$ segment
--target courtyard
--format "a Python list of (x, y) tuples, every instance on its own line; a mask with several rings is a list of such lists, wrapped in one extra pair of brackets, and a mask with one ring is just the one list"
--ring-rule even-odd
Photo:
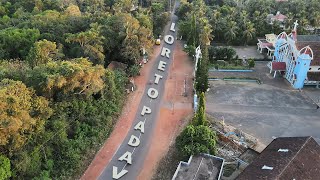
[(268, 144), (276, 137), (301, 136), (313, 136), (318, 143), (320, 143), (320, 112), (315, 103), (318, 103), (320, 95), (320, 89), (316, 89), (312, 87), (306, 87), (301, 91), (292, 89), (287, 81), (279, 76), (274, 79), (269, 73), (266, 62), (256, 62), (256, 66), (253, 72), (210, 72), (209, 76), (221, 79), (227, 77), (256, 78), (263, 83), (249, 82), (223, 81), (224, 80), (210, 81), (211, 88), (206, 97), (207, 108), (206, 112), (219, 120), (224, 119), (225, 123), (229, 124), (239, 129), (256, 137), (262, 144)]

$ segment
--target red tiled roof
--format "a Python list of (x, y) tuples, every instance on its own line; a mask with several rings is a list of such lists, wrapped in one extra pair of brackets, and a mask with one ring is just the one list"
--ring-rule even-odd
[(265, 47), (263, 48), (268, 47), (270, 46), (270, 47), (274, 45), (271, 43), (261, 43), (261, 47)]
[(285, 71), (286, 69), (286, 63), (284, 62), (272, 62), (272, 70), (276, 70)]
[(282, 20), (282, 21), (288, 17), (284, 15), (280, 13), (280, 14), (275, 15), (273, 18), (278, 20)]
[(320, 66), (320, 42), (300, 42), (298, 41), (297, 45), (297, 49), (299, 50), (309, 45), (313, 52), (313, 56), (314, 56), (313, 60), (311, 62), (311, 66)]
[(123, 63), (115, 61), (112, 61), (108, 66), (107, 68), (111, 70), (118, 70), (116, 69), (125, 70), (127, 67), (127, 65)]
[[(279, 179), (291, 179), (319, 179), (320, 169), (320, 146), (313, 138), (309, 136), (310, 137), (284, 137), (278, 138), (272, 141), (251, 164), (237, 177), (238, 180)], [(263, 166), (266, 166), (274, 168), (272, 170), (262, 169)], [(284, 150), (283, 152), (279, 151), (280, 149)]]
[(309, 81), (320, 81), (320, 72), (308, 72), (307, 75)]

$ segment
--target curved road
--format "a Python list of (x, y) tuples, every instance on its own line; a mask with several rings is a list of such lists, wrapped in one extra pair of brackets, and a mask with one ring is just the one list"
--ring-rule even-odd
[[(153, 83), (149, 85), (147, 85), (145, 90), (136, 115), (133, 123), (126, 137), (112, 158), (99, 177), (100, 180), (109, 180), (113, 179), (130, 180), (136, 179), (139, 174), (142, 167), (150, 145), (151, 137), (152, 136), (159, 112), (161, 100), (163, 95), (165, 82), (167, 78), (168, 74), (172, 61), (174, 47), (175, 41), (172, 45), (162, 42), (162, 48), (167, 48), (171, 50), (169, 58), (161, 56), (160, 54), (157, 56), (155, 64), (152, 69), (149, 75), (149, 80), (148, 82), (152, 81)], [(166, 26), (164, 35), (172, 35), (176, 39), (177, 28), (175, 26), (175, 32), (169, 30), (172, 23), (177, 23), (177, 17), (175, 16), (173, 10), (169, 24)], [(137, 147), (133, 147), (128, 144), (129, 140), (132, 135), (139, 137), (140, 143)], [(158, 97), (154, 99), (150, 98), (147, 94), (149, 88), (155, 88), (159, 93)], [(125, 160), (120, 161), (119, 158), (123, 156), (127, 152), (132, 153), (132, 163), (130, 164)], [(144, 121), (144, 134), (139, 130), (135, 130), (134, 128), (140, 121)], [(143, 116), (141, 115), (144, 105), (150, 108), (152, 112)], [(160, 61), (166, 62), (164, 69), (164, 71), (158, 70), (158, 68)], [(155, 74), (161, 75), (162, 77), (157, 85), (154, 83), (156, 79)], [(180, 4), (177, 1), (174, 9)], [(130, 157), (126, 156), (127, 160)]]

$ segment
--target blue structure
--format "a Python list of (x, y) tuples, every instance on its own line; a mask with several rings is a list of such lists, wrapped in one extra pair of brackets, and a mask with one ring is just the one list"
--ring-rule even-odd
[[(278, 35), (275, 43), (273, 60), (267, 65), (270, 69), (270, 74), (273, 70), (275, 73), (274, 78), (277, 71), (284, 72), (284, 77), (287, 79), (294, 89), (301, 89), (307, 84), (313, 84), (319, 86), (320, 78), (320, 69), (317, 60), (313, 63), (312, 62), (314, 59), (314, 55), (312, 50), (309, 45), (305, 45), (306, 41), (298, 41), (297, 30), (297, 22), (296, 22), (291, 34), (287, 35), (284, 31)], [(313, 42), (315, 44), (319, 46), (320, 42)], [(304, 47), (300, 49), (299, 47)]]
[(197, 95), (198, 94), (194, 93), (194, 113), (198, 112), (197, 111), (198, 105), (197, 99)]
[(310, 66), (311, 61), (313, 56), (312, 51), (309, 47), (306, 47), (302, 49), (301, 50), (298, 57), (297, 62), (294, 69), (293, 76), (297, 76), (293, 79), (295, 79), (292, 84), (295, 89), (299, 89), (303, 88), (305, 80), (306, 80), (308, 71)]

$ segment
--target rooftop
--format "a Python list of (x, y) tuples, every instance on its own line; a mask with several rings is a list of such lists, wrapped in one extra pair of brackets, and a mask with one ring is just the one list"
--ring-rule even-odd
[[(301, 49), (307, 46), (308, 46), (312, 49), (313, 53), (314, 56), (312, 61), (311, 62), (311, 66), (320, 66), (320, 35), (319, 37), (318, 35), (319, 39), (314, 38), (315, 41), (299, 41), (299, 36), (296, 38), (298, 38), (297, 49)], [(319, 41), (316, 41), (317, 40)]]
[(297, 35), (297, 38), (298, 42), (319, 42), (320, 44), (320, 35)]
[(276, 139), (271, 142), (251, 164), (238, 176), (238, 180), (257, 179), (318, 179), (318, 175), (320, 174), (320, 147), (317, 143), (313, 138), (309, 136), (310, 137), (281, 137)]
[(123, 63), (115, 61), (111, 61), (109, 65), (108, 64), (108, 69), (113, 70), (125, 70), (127, 67), (127, 65)]
[(278, 11), (275, 15), (271, 14), (269, 14), (267, 15), (267, 19), (271, 18), (270, 19), (272, 23), (273, 20), (276, 20), (282, 22), (288, 17), (280, 13), (280, 11)]
[(221, 171), (224, 161), (223, 159), (215, 156), (213, 156), (206, 154), (202, 154), (198, 156), (190, 157), (191, 159), (188, 163), (182, 162), (181, 161), (176, 171), (177, 175), (176, 173), (172, 180), (187, 180), (191, 179), (204, 180), (217, 180), (219, 179), (221, 175)]
[(272, 70), (285, 71), (286, 69), (286, 63), (284, 62), (272, 62)]
[(250, 148), (247, 148), (245, 152), (244, 152), (239, 156), (239, 160), (240, 159), (245, 162), (250, 164), (250, 163), (254, 161), (254, 160), (260, 153)]
[(320, 81), (320, 73), (318, 72), (308, 72), (307, 75), (309, 81)]

